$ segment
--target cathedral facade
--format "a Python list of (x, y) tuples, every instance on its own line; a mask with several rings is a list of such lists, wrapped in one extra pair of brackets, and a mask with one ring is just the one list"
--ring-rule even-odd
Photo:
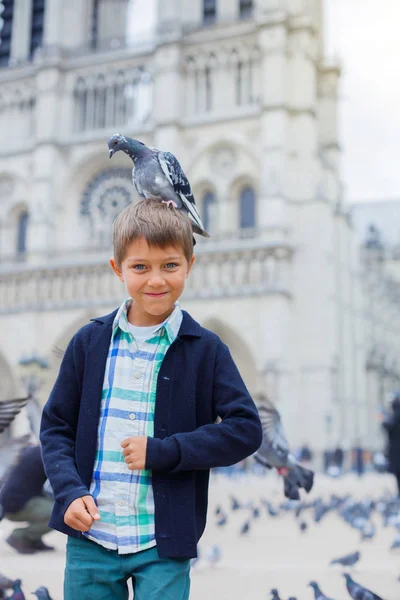
[[(318, 451), (338, 443), (348, 447), (358, 441), (371, 448), (381, 443), (376, 411), (400, 378), (395, 359), (400, 336), (396, 326), (383, 323), (382, 306), (397, 314), (395, 303), (385, 292), (384, 274), (370, 262), (366, 268), (343, 196), (339, 170), (340, 154), (337, 128), (339, 65), (325, 58), (322, 0), (158, 0), (154, 33), (145, 36), (128, 34), (131, 0), (3, 0), (0, 60), (0, 364), (2, 399), (17, 393), (28, 364), (39, 364), (40, 402), (45, 402), (60, 365), (56, 349), (63, 349), (77, 329), (94, 316), (110, 312), (124, 300), (124, 289), (107, 264), (111, 253), (111, 225), (117, 213), (137, 197), (131, 181), (131, 160), (120, 152), (109, 162), (106, 141), (115, 131), (139, 139), (145, 143), (176, 154), (191, 183), (202, 220), (213, 237), (197, 242), (195, 264), (181, 303), (203, 326), (213, 329), (228, 344), (246, 384), (256, 399), (266, 394), (279, 406), (291, 444), (308, 443)], [(370, 298), (370, 290), (379, 296), (380, 305)]]

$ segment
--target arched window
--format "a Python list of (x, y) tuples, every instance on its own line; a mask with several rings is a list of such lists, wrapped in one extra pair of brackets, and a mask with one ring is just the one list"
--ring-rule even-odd
[(253, 0), (240, 0), (239, 4), (240, 18), (243, 19), (248, 19), (252, 17), (253, 13)]
[(209, 25), (214, 23), (216, 19), (216, 0), (203, 0), (203, 24), (205, 25)]
[(242, 189), (240, 196), (240, 229), (255, 228), (255, 193), (253, 187), (247, 186)]
[(216, 216), (216, 201), (215, 194), (209, 191), (204, 194), (202, 201), (202, 205), (203, 213), (202, 220), (206, 231), (213, 231), (215, 226)]
[(24, 255), (26, 252), (27, 228), (28, 226), (29, 216), (28, 212), (25, 210), (20, 213), (17, 223), (17, 246), (16, 250), (18, 255)]

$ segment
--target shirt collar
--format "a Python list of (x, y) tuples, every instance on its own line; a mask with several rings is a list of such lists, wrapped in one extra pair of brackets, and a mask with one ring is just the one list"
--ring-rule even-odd
[[(176, 339), (182, 322), (183, 315), (180, 307), (179, 302), (175, 302), (175, 306), (173, 311), (165, 321), (159, 324), (159, 326), (156, 331), (161, 328), (164, 327), (167, 336), (170, 344)], [(129, 327), (128, 315), (128, 311), (133, 302), (132, 298), (129, 297), (122, 303), (115, 316), (112, 327), (112, 337), (114, 337), (115, 333), (118, 328), (127, 333), (131, 334)]]

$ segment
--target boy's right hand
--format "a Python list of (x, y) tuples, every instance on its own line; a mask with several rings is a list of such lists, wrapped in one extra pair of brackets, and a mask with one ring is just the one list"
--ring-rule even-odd
[(91, 527), (94, 520), (99, 520), (100, 518), (97, 507), (93, 498), (91, 495), (87, 495), (80, 498), (75, 499), (68, 507), (64, 515), (64, 520), (65, 524), (74, 529), (83, 532), (87, 532)]

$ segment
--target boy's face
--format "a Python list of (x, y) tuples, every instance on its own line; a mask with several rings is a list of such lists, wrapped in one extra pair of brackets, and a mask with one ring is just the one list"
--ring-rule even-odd
[(127, 319), (134, 325), (141, 326), (150, 326), (163, 322), (173, 311), (175, 302), (182, 294), (186, 279), (191, 269), (195, 257), (193, 255), (189, 264), (181, 248), (173, 246), (168, 246), (164, 248), (149, 246), (145, 238), (141, 236), (127, 247), (125, 257), (119, 269), (113, 257), (109, 260), (114, 271), (120, 280), (124, 282), (129, 295), (134, 300)]

